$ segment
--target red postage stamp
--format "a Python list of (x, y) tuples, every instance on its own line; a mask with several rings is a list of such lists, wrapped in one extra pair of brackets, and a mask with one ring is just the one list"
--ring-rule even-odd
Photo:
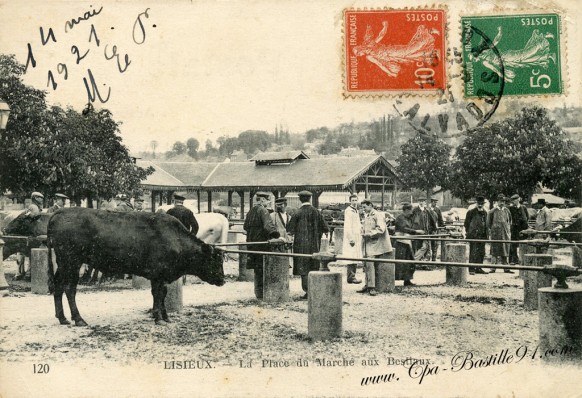
[(345, 58), (344, 81), (344, 96), (350, 96), (435, 92), (446, 88), (445, 45), (446, 14), (444, 9), (418, 9), (414, 10), (344, 10), (344, 42)]

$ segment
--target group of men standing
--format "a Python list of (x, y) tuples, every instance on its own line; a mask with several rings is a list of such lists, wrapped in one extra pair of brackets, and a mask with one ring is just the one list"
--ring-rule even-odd
[[(528, 229), (528, 221), (529, 217), (527, 209), (521, 202), (521, 198), (517, 193), (510, 197), (499, 195), (494, 203), (493, 208), (488, 211), (484, 209), (485, 198), (481, 196), (476, 197), (476, 206), (467, 212), (464, 223), (467, 239), (476, 239), (498, 241), (509, 241), (507, 242), (490, 242), (492, 264), (512, 265), (519, 264), (518, 247), (520, 243), (512, 243), (508, 242), (522, 240), (521, 232)], [(546, 204), (544, 199), (539, 199), (535, 205), (538, 209), (536, 220), (536, 231), (547, 231), (552, 230), (551, 213)], [(469, 262), (482, 264), (485, 257), (485, 248), (486, 242), (470, 242)], [(483, 274), (488, 273), (480, 267), (469, 267), (470, 274)], [(505, 273), (514, 273), (510, 270), (504, 270)], [(489, 272), (493, 273), (497, 270), (492, 268)], [(546, 236), (541, 233), (541, 237)]]
[[(285, 211), (286, 199), (282, 198), (276, 199), (276, 209), (271, 215), (267, 209), (269, 201), (269, 194), (265, 192), (256, 192), (256, 203), (246, 216), (243, 227), (247, 234), (247, 242), (263, 242), (275, 239), (283, 242), (292, 240), (295, 253), (311, 254), (319, 252), (322, 235), (329, 233), (329, 228), (322, 215), (310, 202), (312, 194), (307, 191), (302, 191), (298, 194), (301, 206), (291, 218)], [(315, 259), (304, 257), (295, 257), (293, 261), (293, 275), (301, 275), (302, 288), (306, 294), (301, 298), (307, 298), (308, 284), (308, 273), (319, 269), (319, 264)], [(247, 260), (247, 269), (254, 269), (255, 294), (257, 298), (263, 298), (263, 255), (249, 254)], [(255, 251), (271, 250), (262, 245), (247, 245), (248, 250)]]
[[(276, 210), (270, 215), (266, 207), (269, 202), (269, 193), (257, 192), (255, 206), (249, 211), (243, 227), (247, 234), (247, 242), (263, 242), (282, 238), (286, 241), (293, 241), (293, 249), (295, 253), (311, 254), (319, 252), (322, 235), (329, 233), (329, 228), (320, 212), (310, 203), (311, 192), (303, 191), (298, 194), (301, 205), (297, 212), (290, 218), (285, 212), (286, 198), (275, 199)], [(392, 258), (394, 252), (387, 225), (385, 214), (375, 209), (373, 203), (368, 199), (362, 200), (363, 218), (359, 215), (357, 195), (350, 195), (350, 204), (344, 212), (342, 256), (350, 258)], [(433, 199), (430, 207), (426, 205), (426, 198), (421, 198), (419, 206), (413, 210), (409, 203), (404, 205), (403, 212), (396, 220), (396, 235), (403, 235), (436, 233), (439, 226), (444, 226), (441, 210), (436, 205), (437, 200)], [(429, 241), (397, 240), (396, 245), (396, 258), (412, 260), (436, 259), (436, 246)], [(303, 290), (307, 299), (308, 283), (308, 273), (319, 269), (319, 263), (311, 258), (296, 256), (293, 260), (293, 274), (301, 276)], [(257, 298), (262, 298), (263, 285), (263, 255), (248, 254), (247, 268), (255, 270), (255, 293)], [(364, 262), (365, 286), (357, 292), (376, 296), (376, 267), (374, 262)], [(412, 280), (415, 269), (415, 264), (397, 264), (396, 269), (396, 280), (403, 280), (405, 286), (413, 286)], [(363, 282), (356, 277), (358, 261), (343, 260), (338, 262), (347, 267), (347, 283), (358, 284)], [(267, 251), (266, 246), (249, 244), (247, 248), (252, 251)]]

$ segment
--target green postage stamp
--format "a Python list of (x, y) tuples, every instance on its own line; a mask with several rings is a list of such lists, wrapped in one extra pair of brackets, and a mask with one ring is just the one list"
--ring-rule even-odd
[(561, 71), (560, 15), (553, 13), (536, 14), (485, 16), (471, 16), (461, 17), (462, 29), (465, 93), (465, 97), (481, 97), (493, 94), (516, 96), (559, 94), (564, 93)]

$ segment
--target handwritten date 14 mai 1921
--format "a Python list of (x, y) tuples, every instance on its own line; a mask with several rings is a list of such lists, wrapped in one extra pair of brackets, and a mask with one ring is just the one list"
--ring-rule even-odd
[[(60, 62), (56, 65), (57, 76), (51, 68), (47, 72), (47, 86), (56, 91), (60, 82), (68, 80), (70, 72), (76, 65), (80, 65), (92, 49), (90, 48), (72, 45), (70, 51), (73, 56), (72, 67), (66, 61)], [(132, 62), (128, 53), (121, 53), (117, 45), (106, 43), (102, 46), (95, 26), (92, 22), (89, 29), (88, 42), (99, 48), (103, 48), (103, 55), (106, 61), (114, 61), (120, 74), (124, 74)], [(97, 99), (102, 103), (106, 103), (111, 95), (111, 86), (104, 84), (106, 91), (101, 92), (95, 76), (90, 67), (86, 68), (86, 74), (82, 79), (89, 103), (93, 103)], [(103, 6), (98, 9), (93, 9), (86, 12), (81, 16), (67, 20), (64, 24), (64, 34), (73, 34), (80, 29), (73, 30), (76, 26), (80, 26), (85, 22), (97, 17), (103, 10)], [(146, 30), (143, 20), (149, 17), (149, 7), (144, 11), (139, 13), (134, 22), (132, 33), (133, 42), (137, 45), (143, 44), (146, 39)], [(56, 33), (51, 26), (46, 33), (43, 27), (39, 27), (40, 37), (40, 42), (43, 47), (58, 42)], [(37, 64), (31, 43), (27, 43), (28, 51), (25, 72), (29, 66), (36, 68)]]

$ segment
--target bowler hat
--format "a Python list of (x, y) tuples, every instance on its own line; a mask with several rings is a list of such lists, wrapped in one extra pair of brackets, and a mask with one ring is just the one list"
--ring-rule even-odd
[(536, 203), (538, 205), (546, 205), (546, 203), (545, 199), (541, 198), (539, 198)]
[(309, 191), (305, 190), (298, 192), (298, 196), (307, 196), (311, 197), (312, 195), (313, 194)]
[(174, 199), (180, 201), (184, 201), (185, 199), (185, 197), (181, 195), (177, 194), (174, 194)]
[(477, 196), (476, 199), (476, 203), (479, 204), (484, 204), (485, 202), (485, 198), (482, 196)]
[(278, 204), (285, 204), (287, 203), (287, 199), (285, 198), (277, 198), (276, 200), (275, 198), (275, 203)]

